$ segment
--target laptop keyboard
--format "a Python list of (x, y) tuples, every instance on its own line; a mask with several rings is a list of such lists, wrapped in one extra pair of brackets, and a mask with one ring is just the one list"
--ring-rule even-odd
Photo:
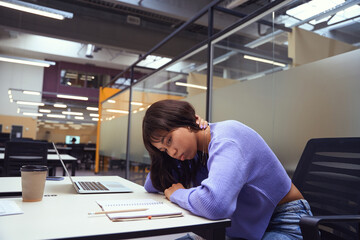
[(90, 182), (80, 181), (77, 183), (79, 183), (81, 187), (85, 190), (92, 190), (96, 191), (101, 190), (110, 190), (107, 188), (99, 182)]

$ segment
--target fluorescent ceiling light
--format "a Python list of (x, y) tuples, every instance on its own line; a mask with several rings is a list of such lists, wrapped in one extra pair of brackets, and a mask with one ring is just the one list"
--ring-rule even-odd
[(345, 2), (344, 0), (313, 0), (308, 2), (291, 9), (287, 10), (286, 13), (287, 14), (298, 19), (303, 20), (307, 19), (313, 16), (323, 12)]
[(107, 102), (112, 103), (116, 103), (116, 101), (114, 100), (107, 100)]
[(55, 114), (47, 114), (47, 117), (54, 118), (65, 118), (66, 116), (65, 115)]
[(206, 90), (207, 88), (208, 87), (192, 84), (185, 83), (179, 82), (174, 83), (179, 86), (183, 86), (188, 87), (201, 89)]
[[(337, 14), (333, 17), (332, 17), (328, 23), (330, 25), (334, 24), (338, 22), (343, 21), (347, 19), (349, 19), (360, 15), (360, 6), (358, 5), (354, 5), (350, 7), (349, 7), (342, 11), (337, 12)], [(359, 20), (359, 18), (356, 19)], [(356, 21), (355, 19), (354, 23)]]
[(244, 58), (250, 60), (266, 63), (279, 66), (284, 67), (287, 65), (282, 63), (281, 63), (270, 60), (265, 59), (261, 58), (259, 58), (247, 55), (244, 55)]
[(11, 56), (0, 54), (0, 61), (8, 62), (12, 63), (16, 63), (29, 65), (43, 67), (49, 67), (50, 65), (54, 65), (57, 63), (50, 61), (46, 61), (34, 59), (26, 58)]
[(33, 113), (27, 112), (23, 112), (23, 115), (32, 116), (43, 116), (43, 114), (39, 113)]
[(132, 105), (142, 106), (144, 104), (140, 102), (131, 102), (131, 106)]
[(57, 94), (57, 97), (60, 98), (70, 99), (77, 100), (82, 100), (87, 101), (88, 99), (88, 97), (77, 96), (69, 95)]
[(109, 109), (105, 110), (108, 112), (121, 113), (127, 114), (130, 112), (123, 110)]
[(39, 109), (39, 112), (46, 113), (51, 113), (51, 110), (47, 109)]
[[(176, 76), (169, 79), (165, 81), (155, 85), (155, 86), (152, 87), (156, 88), (160, 88), (164, 86), (165, 84), (169, 84), (169, 83), (178, 81), (182, 79), (183, 78), (185, 77), (181, 74), (180, 74), (176, 75)], [(185, 68), (184, 68), (180, 71), (184, 71)]]
[(84, 113), (78, 112), (73, 112), (67, 111), (63, 111), (62, 114), (67, 115), (73, 115), (82, 116), (83, 114)]
[(71, 18), (73, 17), (73, 13), (63, 11), (38, 5), (20, 1), (16, 0), (3, 0), (1, 1), (0, 2), (0, 6), (1, 6), (21, 11), (34, 14), (43, 16), (55, 19), (62, 20), (65, 18)]
[(157, 69), (161, 67), (166, 64), (172, 60), (171, 58), (163, 57), (152, 55), (148, 55), (146, 58), (138, 63), (137, 64), (136, 66), (141, 67), (145, 67), (155, 69)]
[(83, 120), (85, 118), (83, 117), (77, 116), (73, 117), (78, 120)]
[(92, 118), (92, 121), (99, 121), (99, 118)]
[(49, 120), (45, 120), (46, 123), (59, 123), (59, 121)]
[(98, 108), (96, 107), (87, 107), (86, 109), (90, 111), (98, 111)]
[(81, 125), (88, 126), (95, 126), (95, 124), (91, 123), (81, 123)]
[(64, 104), (54, 104), (53, 106), (57, 108), (65, 108), (68, 106)]
[(45, 104), (44, 103), (34, 102), (19, 101), (16, 102), (16, 103), (21, 105), (25, 105), (40, 106), (44, 106)]
[(40, 93), (39, 92), (31, 91), (23, 91), (23, 94), (33, 95), (40, 96)]
[(90, 117), (99, 117), (99, 114), (94, 114), (92, 113), (91, 112)]

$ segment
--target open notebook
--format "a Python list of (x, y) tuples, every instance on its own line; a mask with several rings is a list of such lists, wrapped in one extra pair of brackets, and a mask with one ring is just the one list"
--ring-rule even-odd
[(132, 192), (132, 190), (128, 188), (117, 182), (111, 181), (77, 181), (73, 180), (68, 171), (63, 161), (61, 156), (58, 151), (54, 143), (52, 143), (55, 150), (67, 175), (72, 183), (72, 184), (77, 192), (83, 194), (90, 193), (94, 194), (95, 193), (119, 193)]
[(167, 217), (178, 217), (182, 216), (182, 211), (178, 209), (172, 207), (160, 201), (156, 201), (152, 199), (122, 199), (118, 200), (101, 200), (96, 202), (101, 207), (103, 211), (112, 211), (134, 209), (146, 209), (142, 211), (138, 211), (115, 213), (108, 213), (107, 215), (111, 221), (117, 221), (133, 220), (142, 219), (162, 218)]

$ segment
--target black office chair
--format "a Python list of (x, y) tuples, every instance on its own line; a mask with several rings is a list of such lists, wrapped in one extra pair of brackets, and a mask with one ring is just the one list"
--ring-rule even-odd
[(84, 152), (83, 161), (86, 170), (92, 170), (95, 164), (96, 145), (97, 144), (89, 143), (84, 146)]
[(27, 164), (36, 165), (47, 165), (47, 143), (33, 142), (29, 142), (27, 141), (23, 142), (7, 142), (5, 146), (4, 169), (4, 176), (21, 176), (20, 169), (22, 165), (29, 165)]
[(9, 141), (10, 141), (10, 133), (0, 133), (0, 147), (5, 147), (5, 143)]
[(37, 141), (32, 138), (11, 138), (11, 140), (9, 141), (16, 142), (32, 142)]
[(303, 217), (300, 222), (300, 225), (304, 239), (318, 240), (322, 239), (331, 240), (338, 240), (342, 239), (351, 240), (360, 240), (360, 235), (359, 231), (360, 227), (360, 138), (324, 138), (309, 140), (306, 146), (293, 176), (293, 182), (302, 193), (311, 206), (314, 217)]
[(84, 150), (85, 144), (69, 144), (68, 147), (71, 147), (69, 154), (77, 159), (77, 168), (80, 169), (82, 164), (83, 162), (84, 164), (84, 157), (85, 153)]

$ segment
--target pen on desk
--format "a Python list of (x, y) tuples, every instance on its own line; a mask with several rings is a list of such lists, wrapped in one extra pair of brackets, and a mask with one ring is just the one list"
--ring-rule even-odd
[(104, 214), (117, 213), (130, 212), (141, 211), (145, 211), (149, 209), (147, 208), (138, 208), (136, 209), (130, 209), (118, 210), (108, 211), (92, 212), (88, 213), (88, 215), (93, 215)]

